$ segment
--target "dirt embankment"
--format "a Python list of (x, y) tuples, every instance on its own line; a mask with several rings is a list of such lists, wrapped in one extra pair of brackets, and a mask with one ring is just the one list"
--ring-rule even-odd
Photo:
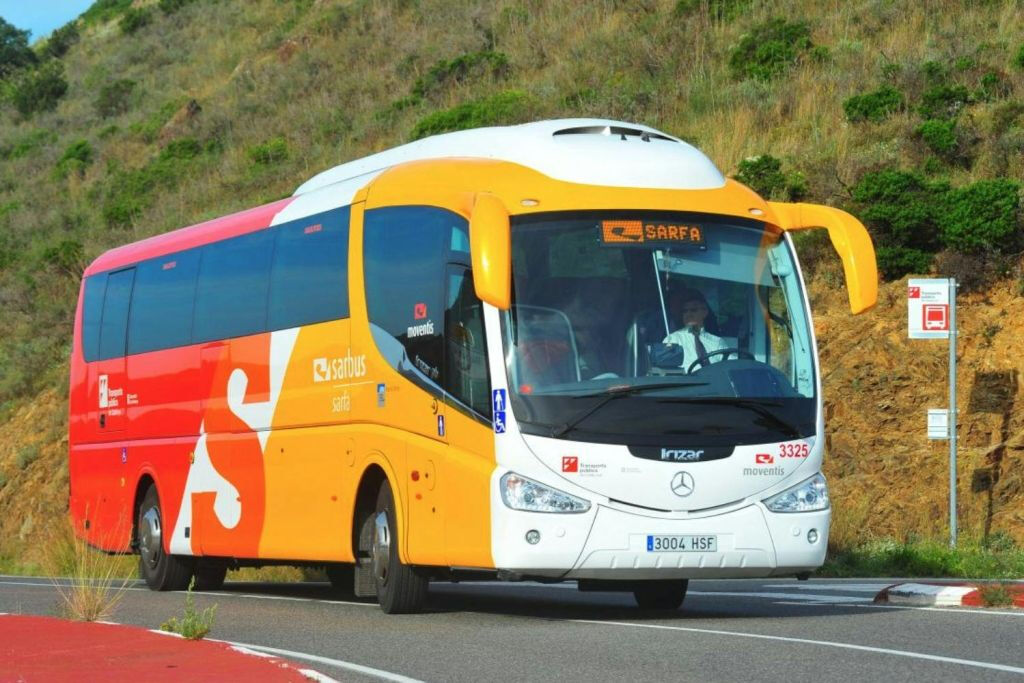
[[(841, 278), (824, 272), (810, 283), (821, 358), (826, 407), (827, 451), (825, 470), (834, 496), (833, 542), (842, 545), (873, 537), (946, 537), (948, 513), (948, 442), (926, 440), (926, 409), (946, 407), (948, 386), (947, 346), (944, 341), (907, 339), (905, 281), (883, 285), (877, 308), (857, 318), (849, 314)], [(958, 308), (960, 343), (958, 383), (960, 415), (959, 484), (961, 533), (976, 538), (1002, 531), (1024, 546), (1024, 399), (1018, 386), (1024, 359), (1021, 352), (1024, 335), (1024, 298), (1018, 295), (1013, 282), (1005, 282), (982, 294), (961, 295)], [(50, 389), (22, 405), (0, 429), (0, 500), (0, 554), (21, 563), (44, 561), (46, 541), (61, 530), (67, 502), (66, 403), (59, 392)]]
[[(948, 532), (948, 441), (929, 441), (926, 437), (926, 409), (948, 406), (948, 345), (944, 340), (911, 340), (907, 338), (906, 280), (883, 285), (876, 309), (859, 317), (849, 316), (841, 281), (823, 275), (811, 283), (826, 405), (827, 451), (825, 469), (835, 501), (834, 542), (841, 544), (872, 537), (889, 536), (901, 539), (916, 536), (943, 538)], [(1024, 545), (1024, 397), (1020, 396), (1024, 300), (1016, 291), (1016, 282), (1003, 282), (983, 293), (961, 295), (958, 299), (958, 386), (959, 432), (958, 466), (959, 524), (961, 534), (981, 539), (1001, 531)]]

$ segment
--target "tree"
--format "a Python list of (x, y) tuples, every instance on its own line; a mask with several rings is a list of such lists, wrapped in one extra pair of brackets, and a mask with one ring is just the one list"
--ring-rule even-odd
[(24, 67), (34, 65), (37, 61), (37, 57), (28, 44), (30, 32), (26, 30), (20, 30), (0, 17), (0, 79), (6, 78), (14, 72)]

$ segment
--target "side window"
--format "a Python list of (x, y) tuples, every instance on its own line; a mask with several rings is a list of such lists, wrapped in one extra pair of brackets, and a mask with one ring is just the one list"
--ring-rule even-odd
[(95, 361), (99, 356), (100, 327), (108, 276), (106, 272), (86, 278), (84, 288), (84, 296), (82, 318), (82, 348), (85, 361)]
[(271, 275), (268, 320), (269, 329), (275, 330), (348, 317), (348, 263), (349, 209), (345, 208), (310, 217), (274, 228), (276, 239)]
[(269, 272), (274, 235), (272, 231), (262, 230), (257, 232), (208, 245), (202, 248), (192, 336), (193, 343), (243, 336), (266, 331)]
[(449, 265), (447, 276), (447, 296), (445, 316), (445, 389), (454, 397), (480, 414), (490, 419), (491, 413), (490, 385), (484, 331), (482, 304), (476, 296), (470, 270), (461, 265)]
[(376, 209), (366, 212), (364, 234), (364, 271), (368, 313), (375, 342), (382, 354), (397, 370), (428, 390), (438, 391), (445, 384), (442, 375), (444, 350), (443, 346), (445, 270), (446, 257), (454, 226), (465, 226), (465, 218), (438, 208), (413, 206)]
[(108, 275), (99, 335), (99, 359), (124, 357), (126, 349), (126, 333), (135, 269), (129, 268)]
[(195, 249), (143, 262), (138, 265), (132, 301), (128, 338), (128, 353), (133, 354), (190, 344), (192, 328), (193, 308), (199, 260), (199, 250)]

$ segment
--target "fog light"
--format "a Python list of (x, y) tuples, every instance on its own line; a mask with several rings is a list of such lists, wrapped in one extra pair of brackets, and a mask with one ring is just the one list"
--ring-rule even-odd
[(525, 535), (525, 539), (529, 544), (534, 545), (539, 543), (541, 536), (539, 530), (529, 530)]
[(812, 529), (808, 531), (807, 538), (808, 542), (812, 544), (816, 543), (818, 539), (818, 533), (816, 529)]

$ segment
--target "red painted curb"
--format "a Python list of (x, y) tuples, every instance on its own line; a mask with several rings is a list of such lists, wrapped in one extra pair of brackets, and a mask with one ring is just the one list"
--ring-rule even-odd
[(242, 653), (226, 643), (205, 640), (193, 641), (157, 633), (135, 626), (70, 621), (49, 617), (8, 615), (0, 617), (0, 681), (16, 681), (28, 683), (35, 681), (55, 682), (91, 680), (118, 681), (245, 681), (249, 683), (267, 681), (310, 682), (292, 663), (275, 657), (265, 657)]
[[(972, 587), (975, 589), (961, 596), (958, 605), (966, 607), (985, 607), (981, 597), (981, 593), (977, 584), (966, 581), (950, 581), (946, 582), (930, 581), (919, 581), (915, 582), (907, 582), (891, 585), (878, 592), (873, 601), (877, 604), (890, 603), (890, 591), (913, 583), (927, 586), (960, 587)], [(1013, 599), (1012, 606), (1024, 608), (1024, 584), (1002, 584), (1009, 591)]]

